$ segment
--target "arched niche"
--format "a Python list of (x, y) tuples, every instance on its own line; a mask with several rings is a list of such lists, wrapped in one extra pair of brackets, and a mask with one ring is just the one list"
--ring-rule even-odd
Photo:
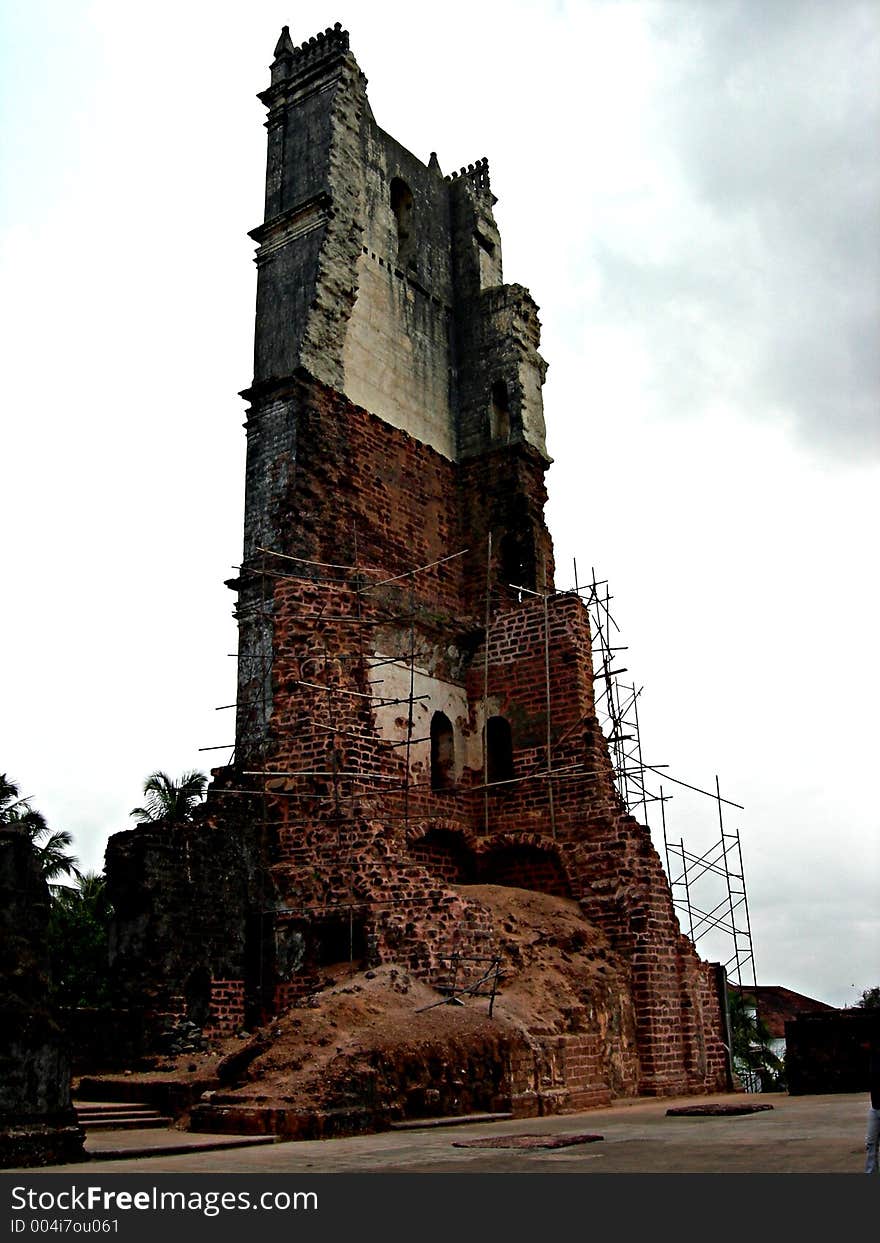
[(390, 185), (390, 203), (396, 221), (397, 239), (397, 260), (402, 265), (406, 264), (415, 256), (414, 205), (413, 194), (407, 183), (398, 177), (394, 177)]
[(492, 441), (504, 443), (509, 441), (511, 430), (511, 414), (509, 394), (506, 383), (502, 380), (496, 380), (491, 387), (489, 411), (490, 435)]
[(463, 839), (461, 834), (450, 830), (431, 828), (421, 837), (411, 842), (408, 849), (411, 858), (423, 866), (434, 875), (451, 884), (475, 884), (477, 874), (476, 863), (473, 853)]
[(532, 591), (536, 590), (537, 581), (535, 541), (531, 528), (508, 531), (502, 537), (500, 543), (500, 571), (502, 582), (515, 587), (522, 587)]
[(488, 718), (485, 730), (485, 739), (487, 762), (487, 774), (489, 783), (504, 782), (511, 780), (514, 776), (512, 733), (509, 721), (504, 717), (498, 715)]
[(448, 789), (454, 782), (455, 749), (453, 727), (449, 719), (443, 712), (438, 711), (433, 714), (430, 729), (431, 759), (431, 789)]
[(571, 889), (565, 873), (555, 852), (524, 843), (502, 845), (486, 853), (480, 861), (479, 877), (480, 883), (527, 889), (562, 897), (572, 897)]

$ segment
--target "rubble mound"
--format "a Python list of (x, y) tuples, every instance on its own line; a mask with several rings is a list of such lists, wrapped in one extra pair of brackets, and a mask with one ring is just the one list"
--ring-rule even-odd
[[(603, 934), (587, 922), (573, 900), (496, 885), (462, 886), (461, 891), (491, 912), (501, 974), (491, 1018), (486, 985), (478, 996), (458, 992), (455, 1001), (394, 963), (355, 973), (347, 963), (327, 970), (318, 990), (253, 1036), (246, 1047), (233, 1040), (222, 1043), (218, 1068), (227, 1087), (206, 1093), (191, 1115), (192, 1129), (269, 1131), (303, 1137), (371, 1130), (405, 1119), (511, 1109), (517, 1092), (511, 1078), (512, 1060), (534, 1064), (534, 1090), (538, 1096), (549, 1053), (567, 1036), (588, 1029), (602, 1044), (602, 1055), (613, 1081), (601, 1084), (603, 1100), (632, 1091), (622, 1076), (613, 1082), (616, 1060), (633, 1034), (624, 967), (612, 952)], [(546, 1112), (535, 1104), (519, 1113)], [(549, 1112), (565, 1106), (558, 1098)], [(552, 1094), (552, 1073), (544, 1073)], [(230, 1072), (240, 1067), (236, 1084)]]
[(498, 958), (499, 979), (494, 999), (487, 981), (473, 994), (461, 988), (484, 973), (485, 962), (460, 964), (453, 995), (448, 982), (424, 980), (400, 964), (386, 963), (369, 970), (347, 962), (325, 967), (312, 992), (262, 1028), (154, 1059), (150, 1070), (83, 1079), (80, 1095), (104, 1099), (148, 1098), (196, 1131), (282, 1135), (287, 1138), (314, 1138), (373, 1131), (401, 1121), (504, 1112), (523, 1117), (580, 1109), (637, 1094), (631, 1068), (634, 1062), (635, 1029), (628, 964), (612, 951), (605, 935), (585, 919), (576, 901), (535, 891), (489, 884), (455, 886), (462, 896), (484, 908), (492, 928), (490, 957)]

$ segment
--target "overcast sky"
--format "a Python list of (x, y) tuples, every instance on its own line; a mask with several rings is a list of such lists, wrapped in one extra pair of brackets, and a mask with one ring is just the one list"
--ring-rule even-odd
[[(108, 834), (128, 827), (146, 774), (219, 764), (228, 753), (197, 750), (230, 742), (236, 641), (228, 579), (241, 552), (244, 446), (242, 389), (250, 382), (255, 278), (248, 230), (262, 220), (265, 129), (258, 100), (282, 23), (299, 42), (339, 19), (349, 31), (378, 122), (424, 160), (435, 149), (445, 171), (488, 154), (508, 280), (528, 285), (542, 310), (551, 528), (561, 587), (594, 568), (610, 582), (628, 673), (640, 687), (643, 756), (684, 781), (721, 791), (746, 809), (725, 822), (740, 829), (758, 977), (842, 1005), (880, 981), (880, 838), (876, 792), (878, 663), (877, 499), (880, 482), (880, 12), (876, 4), (834, 0), (660, 0), (656, 3), (334, 3), (81, 0), (9, 0), (0, 15), (2, 392), (0, 765), (56, 826), (72, 830), (83, 866), (100, 869)], [(719, 837), (715, 807), (678, 789), (667, 807), (670, 835), (698, 853)]]

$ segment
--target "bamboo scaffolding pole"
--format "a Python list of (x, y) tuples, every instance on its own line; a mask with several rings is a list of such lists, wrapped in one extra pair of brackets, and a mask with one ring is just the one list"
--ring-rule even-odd
[(384, 573), (380, 569), (363, 566), (338, 564), (306, 559), (289, 554), (281, 553), (258, 545), (256, 551), (281, 559), (322, 568), (329, 568), (362, 573)]
[(365, 593), (393, 583), (449, 562), (467, 554), (470, 549), (464, 549), (457, 552), (420, 566), (369, 585), (361, 590)]

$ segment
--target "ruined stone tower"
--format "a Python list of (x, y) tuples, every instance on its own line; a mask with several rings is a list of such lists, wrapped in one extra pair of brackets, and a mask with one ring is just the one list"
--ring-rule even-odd
[(273, 687), (259, 683), (266, 653), (274, 651), (260, 578), (265, 550), (351, 569), (375, 565), (389, 578), (467, 548), (462, 562), (412, 584), (427, 607), (438, 592), (450, 612), (483, 624), (488, 534), (494, 538), (491, 584), (552, 585), (552, 550), (543, 519), (545, 451), (541, 389), (546, 365), (538, 353), (538, 311), (525, 288), (502, 284), (501, 251), (486, 160), (445, 178), (434, 155), (427, 167), (375, 124), (346, 33), (333, 29), (295, 50), (286, 31), (277, 45), (270, 88), (260, 96), (268, 109), (266, 221), (250, 235), (259, 243), (254, 382), (250, 390), (244, 562), (238, 613), (242, 635), (237, 741), (239, 758), (261, 758), (271, 729)]
[[(491, 952), (497, 930), (474, 885), (514, 886), (570, 899), (607, 938), (621, 970), (615, 1017), (586, 1002), (553, 1049), (571, 1102), (602, 1100), (613, 1094), (707, 1091), (727, 1082), (718, 977), (679, 933), (667, 883), (647, 830), (624, 811), (595, 713), (590, 631), (583, 601), (554, 588), (552, 543), (543, 518), (546, 468), (538, 310), (524, 287), (505, 284), (486, 159), (444, 176), (433, 153), (425, 165), (377, 126), (346, 33), (337, 26), (296, 48), (283, 30), (262, 100), (269, 111), (265, 222), (253, 231), (258, 272), (253, 385), (248, 390), (244, 556), (235, 582), (240, 639), (235, 757), (215, 773), (203, 821), (194, 827), (140, 829), (114, 838), (107, 856), (119, 914), (117, 969), (159, 1011), (188, 1014), (218, 1033), (296, 1003), (334, 961), (399, 962), (429, 980), (451, 953)], [(174, 936), (174, 910), (186, 911), (187, 936)], [(617, 1030), (614, 1083), (607, 1066)]]

